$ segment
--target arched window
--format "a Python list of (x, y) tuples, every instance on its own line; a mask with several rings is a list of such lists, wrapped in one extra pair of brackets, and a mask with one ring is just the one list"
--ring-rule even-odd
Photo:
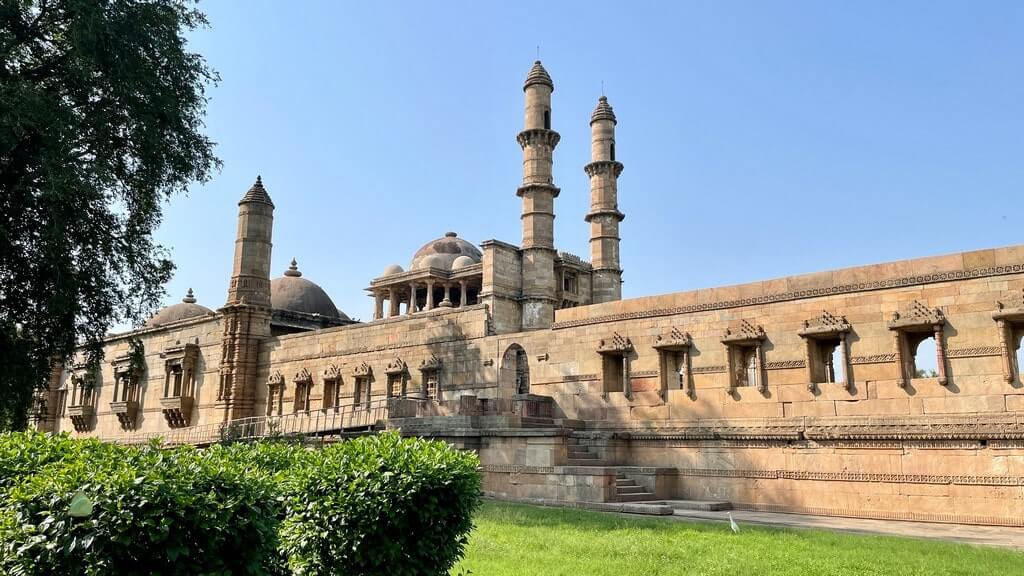
[(514, 394), (528, 394), (530, 390), (529, 371), (528, 358), (524, 349), (519, 344), (512, 344), (506, 351), (503, 356), (501, 366), (501, 373), (499, 379), (503, 387), (512, 388)]
[(913, 378), (932, 378), (940, 376), (937, 369), (936, 350), (936, 343), (933, 336), (926, 336), (918, 343), (911, 360), (913, 363)]

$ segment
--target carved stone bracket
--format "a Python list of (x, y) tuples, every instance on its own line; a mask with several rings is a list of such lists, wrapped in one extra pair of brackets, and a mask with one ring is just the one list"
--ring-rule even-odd
[(760, 392), (766, 393), (768, 389), (765, 366), (763, 346), (767, 336), (762, 325), (753, 325), (748, 321), (744, 319), (737, 326), (727, 328), (722, 336), (721, 341), (727, 348), (727, 354), (729, 378), (729, 392), (734, 392), (744, 378), (744, 374), (748, 367), (744, 363), (745, 353), (744, 348), (753, 348), (754, 370), (756, 383), (746, 382), (750, 384), (755, 384)]
[(839, 341), (840, 363), (843, 375), (842, 387), (849, 391), (853, 385), (849, 374), (850, 368), (848, 341), (848, 335), (852, 329), (845, 316), (837, 317), (827, 311), (823, 310), (821, 315), (804, 321), (803, 328), (797, 333), (806, 340), (805, 355), (805, 366), (807, 371), (808, 389), (813, 392), (816, 388), (817, 380), (824, 380), (823, 375), (816, 373), (826, 368), (822, 365), (823, 360), (821, 356), (824, 351), (820, 346), (822, 340)]
[[(692, 396), (694, 392), (693, 381), (691, 377), (691, 353), (692, 339), (689, 333), (673, 327), (666, 336), (658, 335), (655, 342), (652, 346), (658, 351), (659, 355), (660, 387), (659, 391), (663, 400), (667, 398), (670, 367), (673, 371), (678, 370), (679, 386)], [(669, 365), (678, 361), (678, 368)]]
[(385, 368), (385, 373), (390, 376), (399, 375), (404, 375), (407, 371), (407, 366), (405, 362), (396, 356), (389, 362)]
[(603, 355), (620, 356), (624, 356), (633, 351), (633, 345), (630, 339), (622, 336), (615, 331), (611, 339), (603, 339), (599, 341), (597, 352)]
[(365, 362), (362, 362), (354, 368), (353, 373), (355, 377), (363, 378), (367, 378), (372, 376), (372, 367)]
[(948, 382), (945, 366), (945, 344), (943, 336), (943, 330), (946, 320), (940, 308), (931, 309), (916, 299), (905, 313), (895, 312), (888, 324), (889, 330), (893, 331), (896, 359), (900, 370), (899, 385), (904, 388), (910, 379), (915, 378), (912, 352), (921, 341), (928, 337), (933, 336), (935, 340), (936, 359), (939, 384), (945, 386)]

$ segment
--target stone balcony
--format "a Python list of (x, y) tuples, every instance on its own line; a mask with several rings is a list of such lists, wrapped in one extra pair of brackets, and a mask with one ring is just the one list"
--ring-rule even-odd
[(122, 429), (127, 430), (134, 429), (138, 412), (139, 405), (137, 401), (130, 400), (128, 401), (119, 401), (110, 403), (111, 412), (116, 415), (121, 425)]
[(162, 397), (160, 401), (162, 411), (170, 428), (177, 428), (189, 426), (190, 416), (192, 411), (193, 399), (187, 396)]
[(76, 431), (83, 432), (90, 430), (92, 427), (95, 411), (92, 405), (73, 405), (67, 407), (67, 412)]

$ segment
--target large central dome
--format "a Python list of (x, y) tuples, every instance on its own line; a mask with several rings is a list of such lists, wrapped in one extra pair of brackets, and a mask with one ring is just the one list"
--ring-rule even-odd
[(290, 268), (285, 272), (283, 277), (276, 278), (271, 281), (271, 304), (273, 309), (317, 315), (330, 318), (349, 320), (347, 316), (336, 308), (332, 300), (320, 286), (304, 278), (297, 268), (297, 264), (293, 258)]
[(482, 253), (473, 244), (458, 237), (455, 232), (447, 232), (445, 236), (427, 243), (416, 252), (411, 262), (410, 269), (414, 270), (418, 269), (435, 268), (446, 270), (451, 270), (455, 261), (461, 257), (465, 257), (471, 260), (474, 264), (482, 261)]

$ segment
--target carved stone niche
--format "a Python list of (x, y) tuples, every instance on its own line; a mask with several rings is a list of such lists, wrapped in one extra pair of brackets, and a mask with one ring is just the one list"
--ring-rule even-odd
[(293, 401), (293, 412), (304, 412), (310, 410), (310, 396), (313, 383), (313, 379), (312, 375), (307, 368), (303, 367), (297, 372), (293, 378), (295, 386), (295, 393)]
[(386, 394), (388, 398), (395, 397), (404, 397), (408, 394), (406, 388), (408, 371), (406, 363), (398, 357), (394, 357), (385, 368), (385, 373), (387, 376), (387, 383)]
[(623, 392), (627, 399), (632, 397), (632, 385), (630, 377), (630, 354), (635, 350), (630, 339), (613, 331), (613, 336), (609, 339), (600, 340), (596, 352), (602, 356), (602, 395), (606, 397), (609, 392)]
[(340, 396), (342, 380), (341, 371), (336, 364), (331, 364), (323, 371), (324, 390), (322, 400), (322, 406), (324, 409), (337, 408), (340, 403)]
[[(817, 384), (828, 383), (840, 383), (845, 390), (850, 390), (851, 386), (848, 341), (847, 337), (852, 329), (844, 316), (838, 318), (827, 311), (822, 311), (821, 315), (805, 320), (799, 334), (806, 342), (805, 360), (809, 390), (814, 391)], [(837, 349), (840, 355), (839, 366), (842, 376), (841, 383), (836, 377), (836, 367), (833, 363), (833, 353)]]
[(441, 359), (434, 354), (420, 362), (419, 369), (422, 376), (422, 386), (421, 393), (424, 399), (435, 399), (440, 400), (440, 377), (442, 365)]
[(189, 427), (194, 399), (194, 392), (196, 365), (199, 353), (199, 348), (197, 344), (189, 343), (181, 344), (180, 341), (162, 350), (159, 356), (164, 360), (165, 376), (162, 396), (160, 401), (161, 409), (169, 428)]
[(276, 371), (268, 377), (267, 385), (268, 389), (267, 398), (267, 416), (278, 416), (282, 415), (283, 409), (283, 396), (285, 384), (285, 377), (280, 371)]
[(372, 368), (366, 362), (362, 362), (354, 368), (353, 374), (355, 381), (353, 403), (357, 406), (361, 404), (368, 408), (370, 406), (372, 390), (371, 385), (373, 379)]
[(82, 363), (72, 366), (71, 383), (71, 398), (67, 408), (67, 412), (75, 431), (84, 432), (92, 429), (95, 415), (94, 396), (96, 381), (95, 374), (89, 371), (86, 364)]
[(735, 392), (736, 388), (743, 386), (756, 386), (760, 392), (765, 393), (768, 389), (764, 359), (763, 344), (768, 339), (762, 325), (753, 325), (744, 319), (737, 326), (727, 328), (720, 341), (727, 347), (727, 367), (729, 374), (729, 392)]
[(691, 374), (691, 358), (690, 353), (692, 342), (690, 334), (673, 327), (667, 336), (658, 335), (652, 347), (659, 353), (660, 394), (663, 400), (667, 398), (668, 389), (675, 389), (686, 390), (688, 395), (694, 392)]
[(1017, 352), (1024, 337), (1024, 288), (1020, 291), (1012, 293), (1006, 298), (997, 303), (997, 309), (993, 314), (993, 318), (996, 322), (999, 331), (1000, 349), (1003, 362), (1003, 371), (1005, 380), (1009, 383), (1013, 383), (1015, 379), (1024, 382), (1020, 372), (1021, 368), (1018, 364)]
[(114, 374), (114, 384), (113, 399), (110, 404), (111, 411), (118, 419), (123, 430), (130, 430), (135, 428), (139, 407), (139, 394), (141, 374), (139, 368), (132, 366), (132, 357), (127, 353), (114, 358), (111, 363)]
[(899, 377), (897, 382), (900, 387), (905, 387), (910, 380), (916, 377), (915, 352), (920, 343), (930, 337), (934, 337), (935, 341), (936, 360), (939, 384), (945, 386), (948, 382), (945, 366), (945, 346), (943, 331), (946, 320), (941, 310), (937, 308), (931, 309), (916, 299), (905, 313), (895, 312), (887, 327), (894, 333), (894, 344), (897, 364), (899, 368)]

